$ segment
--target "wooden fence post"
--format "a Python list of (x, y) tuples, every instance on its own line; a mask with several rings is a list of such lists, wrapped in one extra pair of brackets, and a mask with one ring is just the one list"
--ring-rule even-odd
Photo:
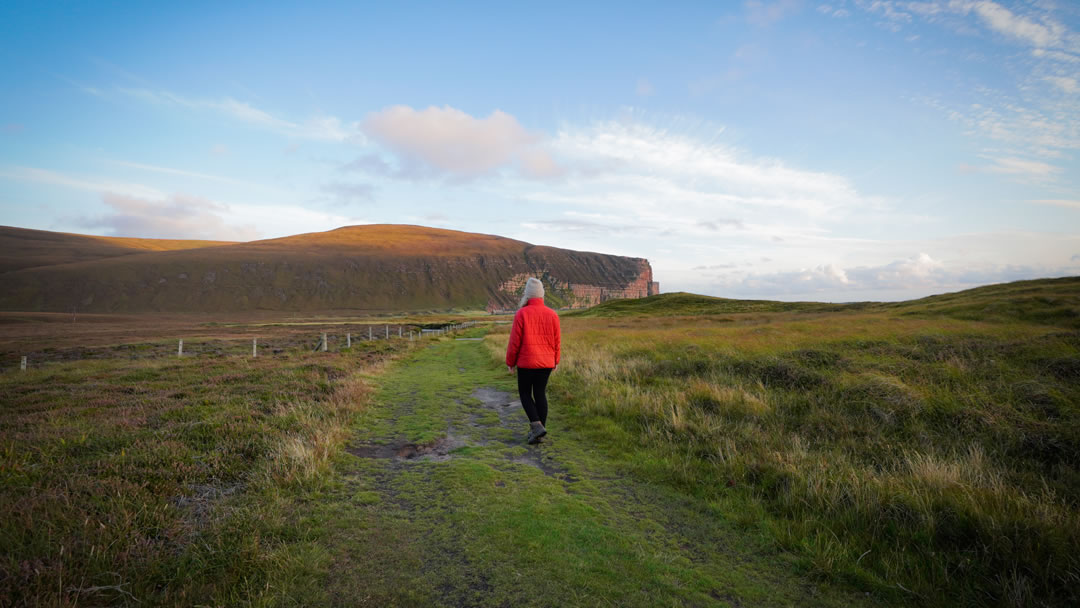
[(388, 325), (386, 325), (384, 326), (385, 332), (385, 338), (388, 339), (389, 339), (389, 332)]
[(347, 333), (347, 348), (351, 348), (351, 333)]
[(327, 341), (327, 337), (326, 333), (322, 333), (322, 350), (323, 352), (327, 352), (328, 348)]
[(370, 326), (369, 325), (368, 330), (369, 338), (368, 336), (369, 341), (373, 339), (372, 332), (372, 327)]
[(257, 357), (257, 338), (253, 338), (252, 355), (253, 358)]
[(181, 339), (179, 340), (178, 351), (178, 357), (182, 357), (183, 353), (183, 340)]
[(398, 337), (401, 338), (402, 336), (402, 327), (399, 325)]
[(27, 356), (22, 356), (21, 359), (20, 370), (24, 372), (27, 368)]

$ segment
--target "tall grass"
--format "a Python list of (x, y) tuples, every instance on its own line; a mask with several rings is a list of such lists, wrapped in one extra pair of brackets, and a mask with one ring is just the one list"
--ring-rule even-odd
[(295, 588), (313, 579), (297, 575), (325, 556), (303, 542), (305, 530), (289, 516), (291, 500), (302, 491), (316, 488), (327, 478), (331, 459), (340, 452), (354, 417), (368, 402), (368, 375), (408, 342), (368, 344), (340, 354), (299, 352), (266, 358), (208, 357), (186, 359), (102, 360), (60, 364), (18, 374), (0, 374), (0, 576), (0, 606), (173, 605), (244, 605), (273, 603), (305, 593)]
[[(1078, 605), (1080, 596), (1080, 333), (1052, 326), (1015, 322), (985, 323), (848, 311), (834, 314), (738, 317), (721, 326), (689, 316), (662, 324), (653, 319), (567, 319), (564, 323), (564, 361), (551, 383), (556, 401), (582, 417), (606, 417), (638, 433), (642, 454), (632, 460), (639, 474), (680, 487), (745, 525), (764, 531), (783, 547), (800, 555), (812, 571), (903, 601), (941, 605)], [(489, 343), (495, 357), (505, 348), (505, 336), (490, 336)]]

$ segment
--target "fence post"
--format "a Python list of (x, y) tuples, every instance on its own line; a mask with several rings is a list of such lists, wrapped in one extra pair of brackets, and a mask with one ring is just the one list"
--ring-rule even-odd
[(27, 368), (27, 356), (22, 356), (21, 359), (20, 370), (24, 372)]
[(183, 340), (181, 339), (179, 340), (178, 351), (178, 357), (182, 357), (183, 353)]
[(385, 332), (385, 338), (388, 339), (389, 339), (389, 332), (388, 325), (386, 325), (384, 326)]
[(369, 338), (368, 336), (369, 341), (373, 339), (372, 332), (372, 327), (370, 326), (369, 325), (368, 330)]
[(257, 338), (253, 338), (252, 355), (253, 358), (257, 357)]
[(398, 337), (401, 338), (402, 336), (402, 327), (399, 325)]
[(322, 335), (322, 350), (323, 352), (327, 352), (328, 348), (327, 341), (327, 336), (325, 332)]
[(347, 348), (351, 348), (351, 333), (347, 333)]

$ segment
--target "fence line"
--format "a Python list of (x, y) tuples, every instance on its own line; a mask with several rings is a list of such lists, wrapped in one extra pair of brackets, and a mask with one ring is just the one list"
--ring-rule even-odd
[[(417, 341), (429, 337), (438, 337), (475, 326), (476, 322), (470, 322), (451, 324), (431, 329), (420, 327), (418, 331), (410, 330), (408, 337), (410, 341)], [(327, 332), (322, 332), (318, 342), (313, 352), (329, 352)], [(184, 339), (178, 339), (176, 358), (185, 358)], [(259, 346), (258, 337), (252, 337), (251, 358), (257, 358)], [(19, 371), (26, 371), (29, 366), (29, 355), (23, 355), (20, 359)], [(346, 332), (346, 348), (351, 350), (352, 346), (351, 332)], [(384, 324), (384, 339), (391, 340), (391, 335), (388, 324)], [(397, 338), (404, 339), (403, 325), (398, 324)], [(372, 326), (368, 325), (368, 334), (370, 342), (376, 340), (372, 330)], [(198, 352), (190, 352), (188, 356), (198, 356)], [(47, 363), (43, 360), (35, 365)], [(270, 346), (264, 342), (264, 347)]]

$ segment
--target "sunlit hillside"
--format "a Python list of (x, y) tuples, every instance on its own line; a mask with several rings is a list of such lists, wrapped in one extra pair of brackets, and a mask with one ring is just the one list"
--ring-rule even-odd
[(151, 251), (168, 251), (209, 247), (232, 244), (224, 241), (152, 239), (96, 236), (33, 230), (0, 225), (0, 274), (19, 269), (89, 261), (106, 258), (136, 254)]
[[(536, 275), (548, 283), (550, 304), (562, 307), (575, 301), (569, 283), (591, 289), (620, 289), (652, 279), (647, 260), (540, 246), (496, 236), (405, 225), (365, 225), (267, 240), (190, 248), (195, 242), (161, 242), (150, 240), (113, 240), (10, 229), (0, 253), (23, 262), (1, 275), (0, 309), (9, 311), (172, 312), (328, 311), (332, 310), (401, 311), (499, 308), (512, 307), (524, 276)], [(32, 243), (33, 255), (18, 253), (22, 242)]]

